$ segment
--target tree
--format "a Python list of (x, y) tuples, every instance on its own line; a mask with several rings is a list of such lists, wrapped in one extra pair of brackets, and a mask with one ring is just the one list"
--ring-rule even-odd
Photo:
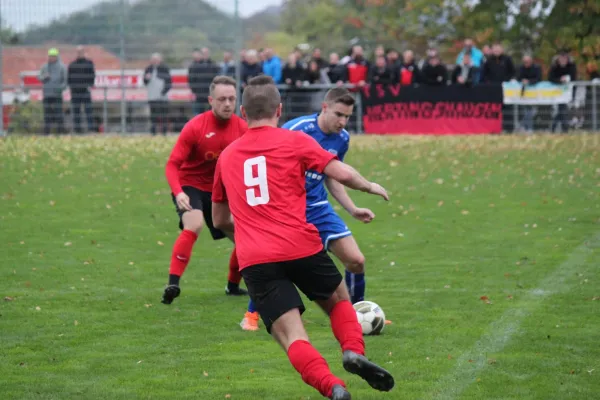
[(5, 45), (13, 45), (18, 44), (19, 40), (17, 33), (12, 30), (9, 26), (7, 26), (3, 20), (0, 20), (0, 41)]

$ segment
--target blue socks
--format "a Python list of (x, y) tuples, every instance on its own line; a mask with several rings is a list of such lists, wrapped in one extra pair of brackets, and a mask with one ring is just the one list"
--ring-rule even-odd
[(349, 291), (351, 298), (352, 305), (353, 304), (364, 300), (365, 290), (366, 286), (365, 275), (364, 273), (360, 274), (355, 274), (345, 270), (345, 281)]
[(256, 312), (255, 306), (252, 300), (250, 299), (248, 304), (248, 308), (247, 311), (251, 313)]

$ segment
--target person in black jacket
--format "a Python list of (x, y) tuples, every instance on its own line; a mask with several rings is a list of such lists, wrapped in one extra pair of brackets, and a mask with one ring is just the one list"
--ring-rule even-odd
[(376, 57), (375, 64), (370, 67), (368, 78), (368, 82), (372, 84), (390, 84), (397, 82), (396, 75), (392, 69), (387, 65), (387, 61), (384, 55), (380, 55)]
[[(558, 56), (554, 62), (553, 62), (548, 75), (548, 80), (553, 83), (561, 85), (576, 81), (577, 77), (577, 71), (575, 63), (570, 59), (569, 55), (566, 51), (562, 51)], [(558, 104), (558, 111), (553, 119), (550, 131), (555, 132), (559, 121), (563, 132), (567, 132), (569, 128), (567, 113), (567, 104)]]
[(243, 89), (247, 86), (247, 82), (252, 78), (263, 74), (263, 67), (259, 61), (258, 52), (252, 49), (245, 52), (245, 63), (242, 64), (241, 71), (241, 84)]
[(91, 94), (90, 89), (95, 85), (95, 70), (94, 63), (85, 56), (85, 50), (83, 46), (77, 46), (77, 58), (68, 65), (67, 82), (70, 89), (74, 131), (77, 133), (83, 133), (81, 126), (81, 107), (84, 107), (87, 120), (87, 132), (95, 132), (92, 103)]
[[(534, 63), (532, 56), (525, 54), (522, 59), (522, 64), (519, 69), (517, 76), (517, 80), (522, 84), (522, 96), (525, 95), (529, 86), (534, 85), (541, 81), (542, 77), (541, 67)], [(521, 125), (524, 131), (531, 134), (533, 130), (533, 120), (536, 112), (536, 108), (532, 106), (524, 106), (524, 116)]]
[(448, 78), (448, 72), (446, 66), (440, 63), (440, 59), (437, 54), (433, 54), (427, 61), (424, 65), (421, 71), (421, 83), (425, 85), (434, 86), (446, 86)]
[(166, 135), (168, 128), (168, 116), (169, 112), (168, 97), (168, 93), (173, 85), (169, 68), (162, 60), (162, 56), (158, 53), (153, 53), (151, 60), (151, 64), (144, 70), (144, 85), (146, 86), (150, 110), (151, 128), (151, 132), (154, 136), (160, 123), (163, 135)]
[(329, 56), (329, 64), (326, 68), (326, 72), (331, 83), (334, 83), (338, 85), (342, 85), (347, 79), (346, 69), (344, 65), (340, 64), (340, 59), (338, 53), (331, 53)]
[(507, 82), (515, 78), (516, 72), (512, 58), (504, 53), (503, 45), (497, 43), (492, 46), (492, 55), (486, 58), (486, 62), (484, 64), (482, 74), (483, 82), (488, 83), (498, 83)]
[(211, 81), (219, 72), (219, 66), (211, 60), (209, 48), (203, 48), (202, 51), (196, 48), (193, 53), (193, 61), (188, 69), (188, 84), (195, 98), (192, 107), (193, 115), (197, 115), (209, 109), (208, 101), (209, 89)]
[(456, 85), (460, 85), (470, 87), (477, 82), (478, 74), (478, 68), (474, 67), (472, 63), (472, 58), (471, 54), (467, 52), (463, 54), (462, 61), (462, 65), (456, 65), (452, 73), (451, 82)]

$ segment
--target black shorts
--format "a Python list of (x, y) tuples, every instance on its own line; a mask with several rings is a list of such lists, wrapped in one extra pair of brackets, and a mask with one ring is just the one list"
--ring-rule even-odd
[[(214, 240), (219, 240), (227, 237), (224, 232), (214, 227), (212, 219), (212, 205), (211, 194), (210, 192), (206, 192), (190, 186), (183, 186), (182, 190), (189, 198), (190, 205), (193, 209), (202, 210), (205, 222)], [(180, 218), (179, 224), (179, 228), (183, 229), (182, 215), (187, 211), (182, 210), (181, 211), (177, 205), (176, 198), (172, 193), (172, 199), (175, 205), (178, 214)]]
[(272, 324), (282, 315), (295, 308), (299, 309), (301, 314), (306, 310), (296, 286), (312, 301), (329, 299), (343, 280), (342, 275), (325, 250), (316, 254), (305, 258), (289, 261), (254, 265), (244, 268), (241, 272), (249, 292), (251, 298), (265, 325), (267, 332), (270, 333)]

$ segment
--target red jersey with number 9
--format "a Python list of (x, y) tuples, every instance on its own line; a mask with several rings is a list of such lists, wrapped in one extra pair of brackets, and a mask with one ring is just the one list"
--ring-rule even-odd
[(322, 250), (323, 246), (317, 230), (313, 225), (306, 222), (305, 170), (315, 170), (321, 173), (328, 163), (337, 157), (325, 150), (311, 137), (302, 132), (298, 132), (272, 127), (249, 128), (246, 134), (225, 149), (218, 160), (215, 173), (212, 199), (214, 203), (228, 202), (235, 224), (235, 237), (236, 249), (241, 269), (252, 265), (293, 260), (311, 256)]

